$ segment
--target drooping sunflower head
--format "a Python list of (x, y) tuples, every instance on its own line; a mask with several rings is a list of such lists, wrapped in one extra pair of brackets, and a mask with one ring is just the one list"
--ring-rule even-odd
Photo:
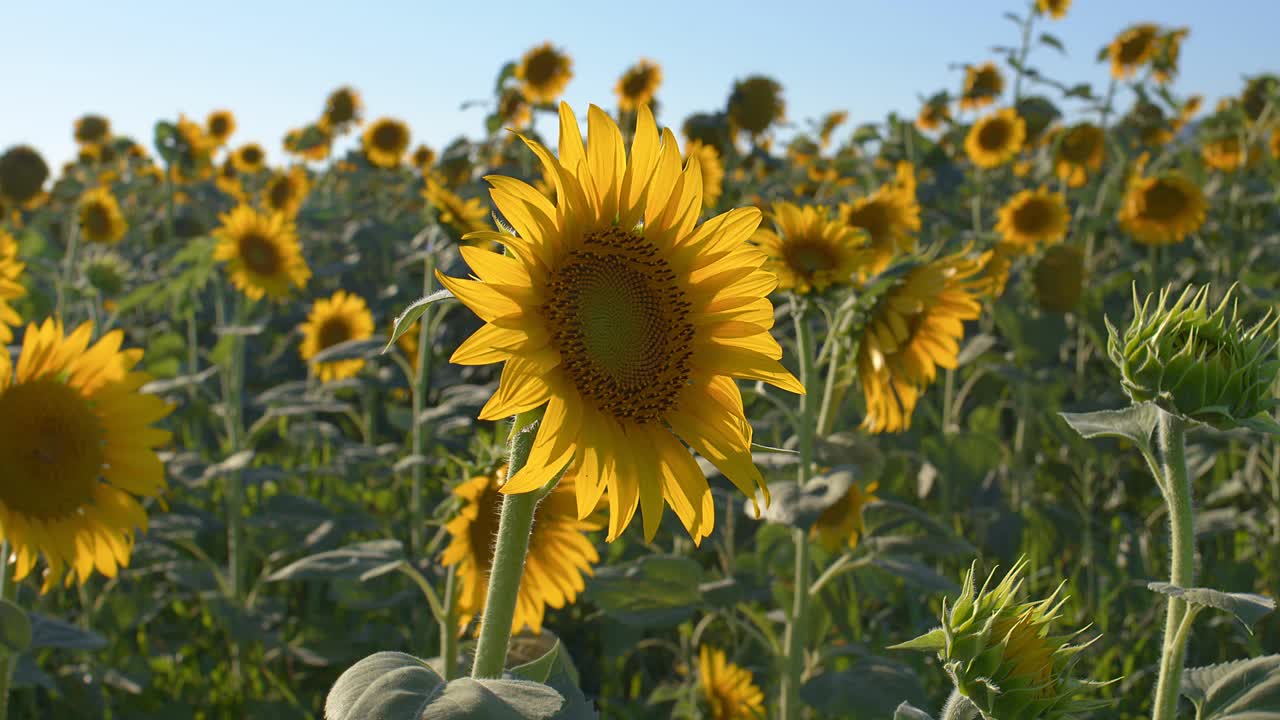
[(1032, 276), (1038, 303), (1041, 309), (1048, 312), (1065, 313), (1074, 310), (1083, 291), (1085, 279), (1084, 253), (1077, 245), (1061, 244), (1050, 247), (1035, 265)]
[[(357, 295), (339, 289), (331, 297), (317, 300), (313, 305), (305, 321), (300, 327), (303, 338), (299, 348), (300, 358), (309, 363), (321, 351), (342, 343), (372, 337), (374, 330), (373, 317), (364, 299)], [(321, 382), (328, 382), (355, 377), (365, 365), (365, 360), (361, 358), (347, 359), (315, 363), (314, 372)]]
[(264, 169), (266, 165), (266, 152), (259, 143), (246, 143), (238, 148), (231, 156), (232, 163), (239, 172), (247, 174), (254, 174)]
[(1280, 83), (1280, 77), (1273, 74), (1262, 74), (1249, 78), (1240, 98), (1240, 105), (1246, 117), (1251, 121), (1257, 121), (1270, 102), (1271, 105), (1270, 119), (1274, 120), (1280, 112)]
[(325, 106), (321, 118), (321, 124), (331, 132), (337, 134), (341, 134), (350, 126), (360, 122), (363, 105), (360, 94), (353, 88), (344, 85), (330, 93), (325, 102)]
[(1222, 135), (1206, 140), (1201, 148), (1201, 155), (1206, 165), (1222, 172), (1234, 172), (1258, 159), (1258, 153), (1254, 151), (1246, 152), (1242, 141), (1238, 134), (1232, 133)]
[(104, 116), (96, 114), (86, 114), (77, 119), (74, 124), (74, 138), (78, 144), (101, 144), (111, 139), (111, 128), (109, 119)]
[(34, 149), (24, 144), (9, 148), (0, 158), (0, 196), (17, 206), (28, 204), (42, 195), (44, 183), (48, 180), (50, 171), (42, 156)]
[(921, 131), (928, 132), (935, 131), (952, 120), (948, 100), (945, 94), (939, 94), (922, 105), (916, 120), (916, 125)]
[(1147, 158), (1144, 154), (1138, 161), (1129, 181), (1128, 188), (1119, 212), (1119, 220), (1122, 227), (1137, 242), (1144, 245), (1170, 245), (1179, 243), (1202, 226), (1206, 216), (1206, 203), (1201, 189), (1177, 170), (1166, 170), (1150, 176), (1143, 175)]
[(1024, 190), (1015, 195), (999, 210), (996, 229), (1006, 243), (1014, 246), (1022, 253), (1033, 252), (1038, 245), (1056, 243), (1065, 237), (1070, 220), (1070, 216), (1064, 195), (1041, 188), (1037, 190)]
[(883, 185), (874, 193), (868, 196), (840, 206), (840, 215), (846, 223), (867, 232), (872, 257), (863, 270), (867, 275), (874, 275), (884, 270), (895, 257), (914, 250), (916, 242), (915, 233), (920, 230), (920, 208), (916, 198), (914, 168), (910, 163), (899, 163), (894, 181)]
[[(592, 566), (599, 561), (598, 553), (586, 533), (600, 528), (594, 519), (579, 520), (577, 512), (577, 486), (573, 473), (568, 473), (539, 504), (535, 511), (524, 573), (521, 578), (512, 628), (513, 633), (526, 627), (540, 634), (547, 607), (558, 609), (573, 603), (585, 587), (584, 577), (593, 575)], [(501, 467), (492, 472), (474, 477), (454, 488), (454, 495), (463, 502), (459, 512), (445, 527), (451, 539), (440, 559), (445, 566), (456, 566), (460, 587), (459, 603), (460, 621), (464, 626), (484, 609), (488, 579), (491, 570), (503, 497), (500, 488), (505, 481), (506, 467)]]
[(714, 208), (723, 192), (724, 168), (719, 152), (715, 146), (705, 144), (695, 140), (686, 144), (685, 151), (685, 159), (695, 156), (698, 158), (697, 163), (702, 172), (702, 181), (703, 203), (705, 208)]
[(214, 259), (227, 263), (227, 271), (233, 285), (250, 298), (256, 300), (266, 296), (272, 300), (281, 301), (287, 298), (293, 288), (303, 289), (312, 274), (302, 256), (293, 222), (284, 214), (276, 212), (260, 212), (247, 205), (242, 205), (220, 216), (221, 225), (213, 234), (219, 241), (214, 253)]
[(834, 284), (850, 283), (857, 271), (872, 260), (867, 247), (867, 234), (838, 218), (829, 218), (827, 208), (809, 205), (803, 207), (787, 202), (774, 204), (772, 220), (776, 230), (760, 228), (752, 239), (769, 257), (764, 267), (778, 276), (778, 289), (803, 294), (824, 290)]
[(288, 132), (283, 141), (284, 150), (303, 159), (317, 162), (322, 161), (329, 156), (333, 139), (333, 133), (324, 123), (315, 123)]
[(1097, 171), (1101, 166), (1105, 152), (1105, 133), (1099, 126), (1089, 123), (1078, 123), (1058, 134), (1054, 148), (1054, 162), (1056, 175), (1066, 181), (1069, 187), (1079, 187), (1085, 184), (1091, 171)]
[(617, 538), (640, 508), (646, 537), (653, 538), (668, 502), (696, 541), (708, 535), (715, 520), (710, 491), (688, 448), (702, 454), (749, 496), (765, 485), (750, 457), (750, 431), (733, 378), (761, 380), (794, 392), (803, 389), (779, 363), (781, 349), (769, 334), (774, 315), (767, 294), (778, 284), (774, 274), (760, 269), (767, 257), (747, 242), (761, 220), (757, 208), (739, 209), (698, 224), (702, 209), (701, 171), (693, 157), (682, 167), (679, 147), (669, 128), (660, 135), (650, 110), (641, 105), (629, 156), (617, 125), (597, 106), (588, 110), (589, 143), (584, 143), (573, 110), (561, 104), (559, 158), (535, 141), (525, 141), (541, 162), (546, 181), (555, 188), (555, 204), (523, 181), (490, 175), (493, 203), (516, 235), (480, 230), (463, 239), (504, 244), (507, 256), (474, 247), (460, 248), (477, 281), (439, 275), (442, 283), (487, 323), (453, 353), (452, 362), (471, 365), (505, 362), (498, 390), (481, 412), (481, 419), (495, 419), (544, 408), (528, 463), (503, 486), (503, 492), (525, 493), (542, 487), (566, 465), (577, 473), (580, 518), (587, 516), (607, 489), (610, 512), (608, 540)]
[(1006, 164), (1022, 149), (1026, 138), (1026, 123), (1013, 108), (1005, 108), (979, 119), (971, 128), (965, 138), (966, 153), (972, 162), (979, 167), (990, 169)]
[(714, 147), (722, 153), (727, 152), (733, 143), (728, 118), (724, 113), (694, 113), (686, 118), (681, 128), (682, 134), (688, 143), (697, 142)]
[(503, 127), (519, 130), (528, 126), (532, 120), (532, 110), (529, 99), (525, 95), (523, 90), (517, 86), (510, 86), (504, 88), (498, 96), (496, 114)]
[(988, 61), (979, 65), (971, 65), (966, 68), (965, 77), (960, 100), (960, 107), (964, 110), (975, 110), (994, 103), (1003, 92), (1005, 83), (1003, 76), (997, 66), (992, 62)]
[(130, 266), (121, 256), (110, 250), (90, 251), (84, 262), (84, 271), (85, 277), (89, 284), (105, 298), (111, 298), (119, 295), (124, 291), (132, 273)]
[(0, 228), (0, 348), (9, 343), (13, 338), (12, 328), (21, 323), (21, 317), (8, 303), (24, 296), (28, 293), (22, 282), (22, 275), (26, 265), (18, 259), (18, 244), (8, 232)]
[(399, 167), (410, 142), (410, 133), (407, 125), (396, 119), (384, 117), (373, 122), (366, 128), (362, 137), (362, 150), (367, 160), (374, 166), (388, 169)]
[(1129, 27), (1116, 36), (1108, 48), (1108, 57), (1111, 63), (1111, 73), (1113, 78), (1120, 80), (1130, 77), (1141, 67), (1151, 61), (1155, 54), (1159, 29), (1157, 25), (1146, 23), (1141, 23)]
[(1026, 138), (1025, 143), (1029, 146), (1035, 145), (1044, 137), (1046, 132), (1053, 123), (1063, 116), (1061, 112), (1048, 98), (1037, 95), (1022, 97), (1015, 106), (1016, 113), (1024, 120), (1026, 127)]
[(111, 244), (118, 242), (125, 236), (128, 226), (115, 197), (107, 187), (99, 187), (84, 193), (80, 199), (78, 209), (78, 216), (82, 235), (88, 242)]
[(619, 79), (615, 87), (619, 109), (624, 112), (633, 112), (641, 105), (650, 105), (662, 81), (662, 70), (658, 64), (648, 59), (641, 59), (634, 65), (627, 69)]
[(817, 539), (820, 545), (830, 553), (836, 553), (846, 547), (850, 549), (856, 548), (860, 537), (866, 532), (862, 513), (866, 505), (879, 499), (874, 493), (878, 488), (878, 482), (872, 481), (864, 487), (856, 482), (850, 485), (849, 489), (842, 498), (822, 512), (812, 527), (810, 535)]
[(1189, 34), (1189, 28), (1184, 27), (1170, 30), (1161, 34), (1156, 44), (1156, 48), (1152, 59), (1153, 77), (1158, 83), (1165, 84), (1172, 82), (1178, 72), (1180, 51), (1182, 43)]
[(428, 172), (436, 159), (436, 154), (434, 150), (425, 144), (419, 144), (414, 150), (410, 157), (412, 165), (424, 174)]
[(699, 663), (698, 678), (703, 698), (708, 708), (708, 716), (712, 720), (764, 720), (765, 716), (763, 691), (756, 685), (749, 670), (728, 661), (724, 651), (703, 644), (699, 651)]
[(309, 185), (307, 174), (303, 167), (295, 165), (285, 172), (274, 172), (262, 189), (262, 203), (265, 208), (291, 218), (297, 215), (308, 193)]
[(230, 137), (235, 131), (237, 125), (234, 114), (228, 110), (215, 110), (206, 117), (205, 132), (212, 143), (216, 146), (220, 147), (226, 144)]
[(573, 76), (571, 57), (554, 46), (549, 41), (526, 51), (516, 68), (515, 75), (526, 97), (535, 104), (546, 104), (556, 102)]
[(165, 489), (165, 474), (154, 448), (168, 443), (169, 433), (152, 426), (170, 413), (171, 407), (159, 398), (138, 392), (152, 378), (134, 369), (143, 356), (142, 350), (121, 350), (123, 332), (114, 329), (91, 344), (93, 324), (83, 324), (67, 335), (57, 320), (27, 326), (18, 363), (14, 367), (7, 352), (0, 352), (0, 466), (5, 467), (5, 482), (0, 483), (0, 531), (10, 549), (14, 580), (26, 578), (42, 555), (49, 567), (43, 584), (46, 591), (64, 580), (83, 583), (96, 571), (111, 578), (129, 562), (135, 530), (145, 530), (147, 518), (138, 498), (157, 497)]
[(761, 135), (774, 124), (784, 119), (785, 113), (785, 102), (782, 96), (782, 86), (774, 79), (766, 76), (754, 75), (735, 82), (728, 101), (727, 114), (732, 127), (746, 132), (753, 136)]
[(1065, 17), (1069, 9), (1072, 0), (1036, 0), (1036, 5), (1037, 9), (1040, 13), (1049, 15), (1055, 20), (1060, 20)]
[(823, 118), (819, 126), (818, 133), (821, 146), (824, 148), (829, 145), (836, 129), (840, 126), (848, 119), (848, 115), (847, 111), (834, 111), (826, 114)]
[(427, 177), (423, 197), (436, 209), (439, 220), (453, 228), (460, 234), (465, 234), (489, 229), (490, 208), (479, 198), (464, 199), (444, 186), (433, 177)]
[(868, 433), (897, 432), (909, 429), (914, 407), (925, 389), (934, 381), (938, 367), (954, 368), (964, 333), (963, 321), (977, 319), (981, 310), (981, 298), (987, 290), (987, 283), (981, 274), (989, 258), (985, 254), (971, 259), (964, 251), (913, 267), (878, 300), (860, 334), (856, 366), (864, 394), (866, 413), (862, 426)]

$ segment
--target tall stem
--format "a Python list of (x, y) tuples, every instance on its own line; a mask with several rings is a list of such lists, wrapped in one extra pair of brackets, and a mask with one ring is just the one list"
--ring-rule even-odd
[[(12, 677), (18, 655), (11, 653), (5, 653), (0, 659), (0, 720), (6, 720), (8, 716), (8, 708)], [(6, 541), (0, 541), (0, 598), (10, 602), (15, 600), (17, 593), (17, 583), (12, 579), (9, 559), (10, 553), (10, 544)]]
[[(792, 533), (795, 555), (793, 586), (794, 590), (792, 606), (788, 617), (784, 640), (786, 668), (782, 680), (780, 707), (782, 720), (794, 720), (800, 716), (799, 688), (802, 681), (806, 644), (809, 585), (809, 559), (808, 532), (803, 529), (794, 529)], [(807, 304), (792, 307), (796, 336), (796, 351), (800, 366), (800, 381), (807, 391), (800, 399), (800, 417), (798, 430), (800, 459), (797, 481), (802, 487), (810, 480), (813, 457), (814, 435), (818, 397), (811, 385), (816, 377), (815, 352)]]
[[(1172, 553), (1171, 584), (1188, 589), (1194, 585), (1194, 563), (1195, 541), (1190, 479), (1187, 471), (1185, 455), (1185, 421), (1175, 415), (1161, 411), (1157, 433), (1160, 468), (1170, 521)], [(1188, 610), (1183, 600), (1168, 597), (1165, 631), (1152, 720), (1175, 720), (1187, 640), (1186, 633), (1179, 632), (1184, 615)]]
[[(419, 319), (417, 357), (413, 358), (415, 373), (412, 385), (412, 407), (413, 411), (411, 449), (412, 455), (421, 456), (425, 448), (425, 431), (420, 419), (429, 389), (431, 367), (430, 328), (432, 309), (429, 304)], [(426, 469), (424, 463), (418, 462), (413, 466), (410, 502), (410, 556), (415, 559), (421, 555), (425, 530), (425, 509), (423, 501), (423, 490)], [(430, 295), (433, 285), (435, 259), (433, 253), (428, 253), (424, 269), (423, 296)]]
[(442, 675), (446, 681), (457, 678), (458, 635), (459, 631), (458, 622), (456, 576), (456, 565), (451, 565), (447, 570), (444, 598), (444, 613), (440, 623), (441, 639), (440, 643), (441, 651)]
[[(508, 649), (519, 588), (524, 567), (536, 506), (542, 495), (539, 491), (504, 495), (497, 540), (492, 562), (487, 593), (471, 676), (476, 679), (499, 678), (502, 674)], [(519, 415), (514, 419), (509, 440), (510, 451), (507, 477), (512, 477), (526, 464), (534, 441), (541, 409)]]

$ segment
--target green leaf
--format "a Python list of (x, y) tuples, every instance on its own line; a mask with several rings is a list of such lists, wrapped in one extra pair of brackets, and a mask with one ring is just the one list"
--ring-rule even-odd
[(1265, 414), (1261, 414), (1254, 417), (1236, 421), (1240, 425), (1260, 433), (1280, 436), (1280, 423), (1270, 416)]
[[(553, 645), (543, 655), (528, 662), (510, 669), (508, 673), (516, 678), (541, 683), (555, 690), (564, 700), (564, 704), (555, 716), (555, 720), (593, 720), (597, 717), (593, 707), (577, 685), (576, 672), (566, 650), (554, 635), (544, 630), (541, 636), (532, 639), (551, 639)], [(520, 638), (513, 638), (513, 647)]]
[(326, 348), (318, 353), (310, 359), (309, 363), (320, 363), (334, 361), (356, 359), (369, 359), (379, 354), (384, 348), (384, 341), (379, 335), (369, 338), (349, 340)]
[(1060, 413), (1061, 417), (1084, 438), (1089, 439), (1097, 437), (1119, 437), (1128, 439), (1136, 443), (1147, 453), (1151, 452), (1151, 439), (1162, 411), (1154, 403), (1144, 402), (1119, 410), (1108, 410), (1086, 413)]
[(31, 622), (27, 615), (21, 608), (11, 601), (0, 599), (0, 655), (21, 653), (30, 647), (33, 634)]
[(1206, 689), (1199, 720), (1280, 720), (1280, 655), (1271, 655), (1258, 658), (1235, 665)]
[(745, 512), (753, 518), (757, 503), (761, 509), (760, 520), (806, 530), (810, 528), (825, 511), (844, 497), (855, 482), (853, 472), (845, 470), (813, 478), (802, 488), (793, 481), (785, 480), (771, 484), (769, 488), (771, 499), (767, 508), (762, 495), (753, 502), (749, 500), (745, 502)]
[(545, 683), (558, 664), (560, 658), (561, 648), (560, 640), (556, 639), (550, 649), (540, 657), (528, 662), (510, 669), (509, 673), (516, 678), (541, 683)]
[(1180, 688), (1181, 694), (1186, 697), (1198, 708), (1202, 706), (1208, 689), (1220, 680), (1244, 665), (1256, 661), (1252, 657), (1239, 660), (1193, 668), (1186, 668), (1183, 672)]
[(403, 550), (401, 542), (396, 540), (376, 540), (357, 543), (334, 550), (320, 553), (300, 559), (273, 573), (266, 578), (270, 582), (289, 580), (329, 579), (358, 579), (365, 573), (403, 559)]
[(945, 648), (946, 642), (946, 635), (944, 630), (939, 627), (909, 641), (888, 647), (887, 649), (896, 650), (915, 650), (925, 652), (936, 652)]
[(441, 289), (416, 301), (410, 305), (399, 315), (395, 318), (393, 332), (382, 351), (384, 353), (422, 316), (429, 306), (436, 302), (454, 297), (451, 291), (447, 289)]
[(626, 564), (599, 568), (587, 586), (586, 597), (613, 619), (625, 624), (653, 629), (673, 626), (690, 617), (703, 600), (699, 588), (703, 580), (701, 565), (691, 558), (671, 555), (647, 556)]
[(1041, 33), (1039, 40), (1040, 43), (1052, 47), (1061, 53), (1066, 55), (1066, 50), (1060, 39), (1049, 33)]
[(1277, 604), (1274, 599), (1261, 595), (1249, 593), (1229, 593), (1207, 588), (1183, 588), (1164, 582), (1150, 582), (1147, 587), (1156, 592), (1181, 599), (1193, 605), (1216, 608), (1232, 614), (1243, 623), (1246, 629), (1252, 634), (1252, 628), (1260, 619), (1274, 610)]
[(943, 592), (955, 594), (961, 588), (952, 580), (942, 575), (915, 559), (904, 556), (877, 555), (870, 558), (870, 563), (875, 566), (898, 577), (911, 584), (933, 591)]
[(81, 650), (100, 650), (109, 644), (106, 638), (94, 632), (32, 611), (29, 615), (32, 631), (29, 649), (50, 648)]
[(917, 708), (906, 702), (902, 702), (896, 709), (892, 720), (933, 720), (931, 716), (924, 711)]
[[(460, 678), (447, 684), (442, 693), (430, 700), (418, 716), (406, 716), (404, 720), (469, 720), (481, 718), (487, 720), (550, 720), (557, 717), (565, 700), (553, 689), (541, 684), (520, 680), (474, 680), (470, 678)], [(352, 715), (350, 720), (369, 718), (382, 718), (383, 715)], [(390, 715), (387, 720), (398, 720)]]
[(876, 658), (863, 658), (847, 670), (823, 673), (805, 683), (799, 691), (803, 701), (826, 715), (854, 720), (881, 720), (894, 714), (906, 697), (908, 702), (922, 703), (927, 699), (923, 687), (916, 673), (909, 667)]

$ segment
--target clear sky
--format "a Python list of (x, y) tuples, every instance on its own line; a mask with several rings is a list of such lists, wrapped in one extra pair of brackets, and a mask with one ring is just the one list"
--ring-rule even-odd
[[(788, 119), (797, 122), (843, 108), (855, 123), (879, 121), (891, 110), (915, 114), (919, 96), (958, 85), (960, 72), (951, 66), (992, 58), (991, 46), (1018, 42), (1016, 26), (1001, 16), (1007, 11), (1026, 12), (1021, 0), (836, 0), (583, 2), (486, 0), (351, 2), (284, 0), (189, 2), (185, 0), (0, 0), (0, 66), (6, 67), (0, 105), (0, 148), (22, 142), (35, 145), (56, 168), (73, 154), (71, 122), (87, 110), (110, 116), (116, 131), (150, 145), (152, 123), (184, 113), (202, 119), (210, 109), (231, 108), (240, 123), (232, 144), (259, 140), (278, 160), (284, 132), (318, 117), (327, 92), (341, 84), (352, 84), (364, 95), (367, 117), (394, 116), (409, 122), (414, 138), (438, 149), (458, 134), (482, 135), (485, 109), (460, 109), (465, 100), (487, 98), (500, 66), (534, 45), (550, 39), (572, 55), (574, 76), (565, 97), (582, 116), (589, 101), (612, 109), (614, 84), (621, 71), (642, 56), (656, 60), (664, 67), (660, 120), (675, 126), (691, 112), (721, 108), (734, 79), (754, 73), (771, 74), (784, 85)], [(1203, 93), (1210, 102), (1240, 89), (1242, 75), (1280, 70), (1274, 35), (1280, 26), (1280, 0), (1075, 0), (1066, 19), (1037, 23), (1063, 40), (1067, 56), (1043, 46), (1032, 62), (1057, 79), (1106, 87), (1106, 67), (1093, 61), (1096, 51), (1125, 26), (1141, 20), (1191, 28), (1176, 90)]]

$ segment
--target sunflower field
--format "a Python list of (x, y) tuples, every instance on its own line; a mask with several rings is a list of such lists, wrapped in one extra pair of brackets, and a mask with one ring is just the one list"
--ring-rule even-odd
[(925, 96), (917, 116), (852, 127), (843, 111), (804, 121), (788, 116), (785, 87), (766, 75), (740, 77), (719, 107), (681, 119), (661, 116), (662, 65), (640, 59), (595, 106), (559, 101), (574, 72), (569, 47), (547, 42), (498, 69), (480, 138), (431, 149), (349, 86), (333, 90), (275, 150), (236, 135), (236, 109), (158, 119), (151, 138), (120, 137), (101, 114), (73, 120), (79, 156), (58, 170), (20, 138), (0, 138), (0, 650), (0, 718), (432, 720), (681, 719), (1023, 720), (1033, 718), (1280, 720), (1280, 352), (1280, 76), (1255, 75), (1215, 104), (1174, 91), (1186, 28), (1143, 23), (1122, 29), (1096, 56), (1111, 69), (1105, 88), (1047, 76), (1036, 59), (1064, 49), (1052, 32), (1070, 0), (1034, 0), (1010, 16), (1014, 41), (952, 74), (953, 88)]

